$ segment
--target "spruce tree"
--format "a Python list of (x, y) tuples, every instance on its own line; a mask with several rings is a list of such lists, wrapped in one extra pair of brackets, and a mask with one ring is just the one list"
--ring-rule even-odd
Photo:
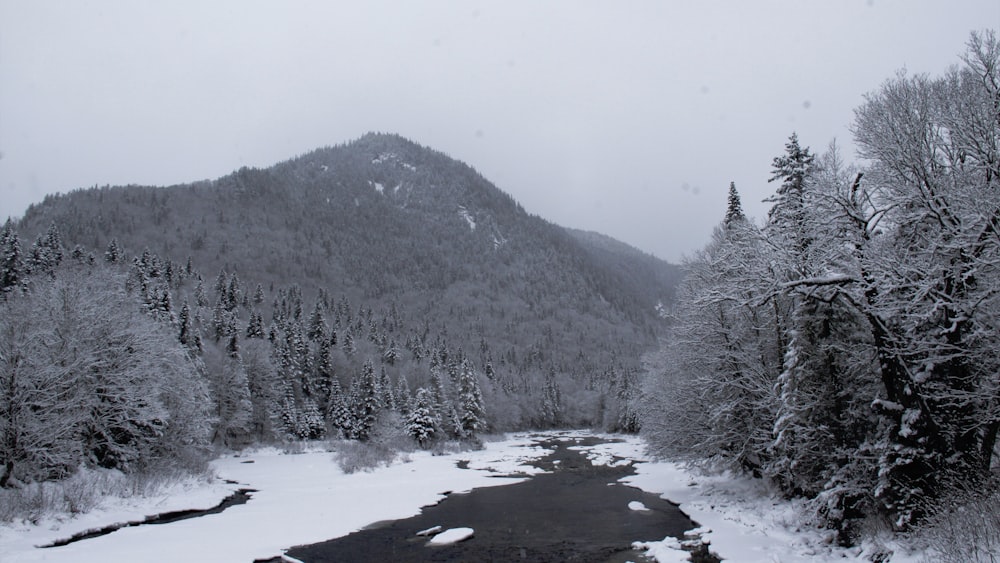
[(747, 220), (743, 211), (740, 197), (735, 185), (735, 182), (731, 182), (729, 188), (727, 210), (724, 220), (724, 224), (727, 229), (738, 223)]
[(431, 439), (435, 436), (437, 426), (434, 414), (434, 401), (433, 394), (425, 388), (420, 388), (417, 393), (411, 409), (405, 419), (405, 427), (407, 434), (413, 438), (422, 448), (426, 447)]
[(479, 430), (483, 429), (486, 425), (484, 404), (476, 374), (469, 361), (465, 358), (462, 362), (459, 378), (459, 419), (463, 437), (467, 438), (471, 437)]
[(113, 264), (120, 263), (124, 258), (124, 252), (116, 238), (112, 238), (107, 247), (104, 255), (106, 262)]
[(24, 267), (18, 235), (13, 227), (12, 221), (8, 218), (0, 235), (0, 292), (6, 294), (22, 284), (24, 275)]
[(367, 441), (371, 436), (375, 426), (380, 408), (380, 400), (378, 390), (378, 383), (372, 362), (369, 360), (364, 363), (361, 373), (357, 379), (357, 396), (352, 398), (352, 405), (354, 413), (353, 420), (353, 438), (362, 441)]
[(306, 336), (311, 341), (317, 341), (325, 339), (328, 329), (323, 313), (321, 302), (317, 301), (310, 317), (308, 330)]

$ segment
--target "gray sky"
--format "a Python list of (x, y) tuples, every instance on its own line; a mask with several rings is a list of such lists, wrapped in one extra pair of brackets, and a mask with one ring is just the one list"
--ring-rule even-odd
[(729, 181), (735, 181), (749, 215), (764, 216), (771, 159), (780, 154), (791, 131), (820, 153), (834, 137), (853, 159), (849, 125), (862, 97), (900, 69), (938, 75), (958, 61), (971, 29), (1000, 28), (1000, 1), (828, 0), (604, 2), (584, 1), (173, 1), (0, 0), (0, 218), (19, 215), (46, 194), (101, 184), (172, 184), (222, 176), (243, 165), (264, 167), (322, 146), (343, 143), (370, 131), (395, 132), (467, 162), (533, 212), (561, 225), (600, 231), (674, 262), (704, 245), (723, 215)]

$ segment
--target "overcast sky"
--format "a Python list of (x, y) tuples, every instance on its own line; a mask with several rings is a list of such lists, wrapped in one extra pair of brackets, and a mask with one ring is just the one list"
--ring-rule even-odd
[(395, 132), (468, 163), (534, 213), (559, 224), (603, 232), (673, 262), (703, 246), (724, 212), (728, 183), (735, 180), (749, 215), (765, 216), (770, 164), (793, 131), (818, 153), (834, 138), (853, 157), (849, 126), (861, 98), (899, 70), (937, 75), (958, 62), (971, 29), (1000, 28), (1000, 2), (993, 0), (655, 1), (293, 1), (94, 1), (0, 0), (0, 217), (18, 216), (49, 193), (105, 184), (166, 185), (222, 176), (243, 165), (264, 167), (322, 146), (340, 144), (372, 131)]

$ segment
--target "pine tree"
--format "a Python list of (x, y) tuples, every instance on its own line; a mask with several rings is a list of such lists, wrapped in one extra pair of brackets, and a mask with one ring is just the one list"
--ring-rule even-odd
[(208, 300), (204, 288), (203, 280), (199, 274), (197, 283), (194, 291), (195, 297), (196, 307), (204, 307), (208, 304)]
[(241, 304), (242, 292), (240, 281), (238, 275), (234, 272), (230, 277), (225, 289), (225, 300), (226, 308), (231, 311), (236, 309)]
[(434, 400), (432, 392), (424, 388), (420, 388), (417, 392), (413, 405), (405, 419), (405, 430), (422, 448), (426, 448), (430, 440), (435, 436), (437, 423), (434, 414)]
[(44, 234), (39, 236), (33, 245), (30, 252), (28, 261), (29, 269), (34, 272), (42, 273), (54, 276), (55, 269), (61, 264), (64, 254), (60, 235), (57, 227), (53, 221)]
[(357, 397), (352, 397), (353, 417), (353, 438), (362, 441), (366, 441), (370, 438), (375, 426), (380, 409), (380, 399), (378, 389), (378, 383), (372, 362), (369, 360), (364, 363), (361, 374), (357, 379)]
[(179, 332), (178, 339), (182, 345), (189, 346), (193, 343), (191, 322), (190, 315), (190, 310), (187, 302), (185, 302), (182, 307), (178, 320), (179, 324)]
[(735, 186), (735, 182), (731, 182), (729, 188), (727, 209), (724, 221), (724, 224), (727, 229), (739, 222), (746, 221), (746, 217), (743, 211), (739, 194)]
[(383, 361), (390, 365), (394, 365), (399, 356), (398, 346), (394, 338), (389, 343), (383, 354)]
[(381, 406), (385, 409), (390, 410), (396, 410), (396, 405), (391, 382), (384, 366), (380, 369), (380, 374), (378, 382)]
[(468, 360), (463, 359), (459, 379), (459, 419), (463, 437), (468, 438), (474, 436), (476, 432), (484, 428), (486, 424), (484, 403), (475, 371)]
[(216, 303), (221, 303), (224, 307), (227, 303), (226, 298), (226, 294), (228, 286), (228, 276), (225, 270), (221, 270), (218, 275), (215, 283), (213, 287), (215, 294)]
[(112, 238), (107, 247), (104, 255), (106, 262), (113, 264), (119, 263), (124, 260), (124, 252), (116, 238)]
[(781, 184), (777, 189), (775, 195), (764, 201), (774, 203), (769, 213), (769, 225), (786, 234), (798, 256), (803, 259), (811, 239), (811, 234), (806, 223), (807, 219), (806, 183), (812, 171), (815, 157), (808, 148), (802, 148), (799, 144), (797, 136), (794, 132), (786, 145), (786, 154), (775, 158), (772, 163), (773, 171), (769, 182), (781, 180)]
[(328, 331), (328, 327), (324, 317), (321, 302), (317, 301), (309, 320), (309, 327), (306, 335), (309, 340), (314, 342), (325, 339)]
[(408, 382), (404, 374), (399, 374), (395, 393), (395, 403), (398, 411), (405, 416), (409, 414), (409, 412), (413, 398)]
[(5, 294), (22, 285), (24, 276), (24, 267), (18, 235), (12, 226), (12, 221), (8, 218), (0, 235), (0, 292)]
[(331, 428), (337, 429), (344, 436), (350, 438), (353, 434), (353, 418), (349, 402), (351, 397), (346, 394), (335, 376), (331, 381), (331, 389), (327, 403), (325, 416), (327, 421)]
[(256, 338), (261, 339), (265, 338), (262, 315), (257, 311), (252, 311), (249, 320), (246, 331), (246, 338)]
[(543, 391), (541, 410), (542, 417), (545, 423), (551, 426), (557, 426), (561, 424), (563, 410), (561, 389), (557, 380), (554, 366), (549, 368), (545, 380)]

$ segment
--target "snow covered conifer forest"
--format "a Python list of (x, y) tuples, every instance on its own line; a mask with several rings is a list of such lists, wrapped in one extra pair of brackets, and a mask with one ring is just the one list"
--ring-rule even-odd
[(847, 544), (856, 542), (864, 519), (883, 518), (896, 530), (910, 530), (957, 498), (995, 489), (996, 444), (1000, 417), (1000, 173), (1000, 44), (994, 31), (972, 34), (961, 64), (936, 77), (899, 73), (867, 96), (854, 113), (853, 131), (862, 161), (849, 165), (835, 144), (818, 154), (801, 145), (794, 133), (773, 163), (771, 210), (762, 224), (745, 219), (735, 187), (730, 194), (730, 207), (708, 246), (689, 259), (673, 314), (675, 323), (657, 369), (646, 380), (643, 431), (659, 454), (718, 464), (769, 479), (787, 495), (811, 498), (817, 514)]

